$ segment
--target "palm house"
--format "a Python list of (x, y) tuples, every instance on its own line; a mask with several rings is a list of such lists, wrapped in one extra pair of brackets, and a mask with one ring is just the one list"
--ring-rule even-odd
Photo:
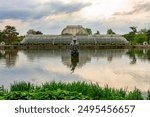
[(70, 45), (74, 37), (76, 37), (77, 42), (78, 40), (79, 45), (84, 45), (88, 44), (92, 45), (103, 44), (127, 44), (128, 42), (125, 38), (120, 35), (113, 34), (107, 35), (95, 34), (97, 35), (88, 35), (86, 29), (79, 25), (70, 25), (68, 26), (62, 30), (61, 35), (41, 35), (29, 34), (23, 39), (22, 44), (50, 44), (57, 45), (59, 44)]

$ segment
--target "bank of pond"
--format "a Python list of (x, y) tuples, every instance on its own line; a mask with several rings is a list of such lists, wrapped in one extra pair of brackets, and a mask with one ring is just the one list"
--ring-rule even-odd
[(147, 91), (147, 97), (145, 98), (140, 90), (135, 88), (133, 91), (129, 91), (126, 89), (118, 89), (110, 88), (109, 86), (101, 87), (97, 84), (92, 83), (80, 82), (67, 83), (57, 82), (59, 83), (53, 82), (48, 82), (41, 85), (34, 85), (28, 82), (18, 82), (20, 83), (15, 83), (10, 86), (10, 89), (5, 89), (2, 85), (0, 88), (0, 100), (137, 100), (150, 99), (150, 91)]

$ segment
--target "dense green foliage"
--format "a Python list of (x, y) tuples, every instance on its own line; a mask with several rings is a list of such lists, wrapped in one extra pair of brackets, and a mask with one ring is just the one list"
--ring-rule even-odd
[(44, 34), (40, 31), (36, 31), (33, 29), (31, 29), (27, 31), (27, 34), (40, 35)]
[(130, 27), (131, 31), (132, 32), (130, 32), (127, 34), (122, 35), (132, 44), (143, 44), (143, 42), (147, 42), (149, 45), (150, 35), (150, 30), (145, 29), (147, 28), (142, 29), (139, 31), (137, 31), (137, 27), (134, 26)]
[(125, 34), (124, 37), (132, 44), (143, 44), (143, 42), (147, 42), (148, 38), (146, 34), (136, 34), (128, 33), (130, 34)]
[(147, 99), (150, 100), (150, 91), (148, 91), (148, 94)]
[[(143, 98), (140, 90), (136, 89), (133, 91), (129, 91), (122, 89), (116, 89), (110, 88), (107, 86), (103, 88), (96, 84), (82, 82), (64, 83), (58, 82), (60, 83), (52, 82), (43, 84), (40, 86), (33, 86), (35, 85), (28, 83), (22, 82), (20, 83), (16, 83), (12, 85), (11, 86), (10, 91), (4, 90), (4, 88), (2, 86), (0, 89), (0, 99), (13, 100), (36, 100), (34, 99), (43, 100), (83, 100), (87, 99), (85, 100), (142, 100)], [(149, 94), (147, 99), (150, 99), (150, 92)]]
[(114, 33), (112, 29), (108, 29), (107, 32), (107, 34), (116, 34), (115, 31)]
[(86, 28), (87, 33), (90, 35), (92, 34), (92, 30), (90, 28)]
[(147, 32), (148, 42), (149, 45), (150, 43), (150, 28)]
[(5, 29), (1, 31), (0, 32), (0, 42), (5, 42), (7, 44), (16, 44), (20, 42), (23, 38), (23, 36), (19, 36), (21, 37), (17, 36), (20, 34), (15, 30), (17, 29), (13, 26), (5, 26)]

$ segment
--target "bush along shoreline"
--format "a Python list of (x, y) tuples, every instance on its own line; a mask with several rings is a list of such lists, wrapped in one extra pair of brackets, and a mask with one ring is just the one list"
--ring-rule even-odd
[[(101, 87), (97, 84), (81, 82), (65, 83), (58, 82), (60, 83), (53, 82), (45, 83), (39, 86), (36, 86), (30, 83), (22, 82), (18, 83), (15, 83), (10, 86), (10, 90), (9, 91), (5, 89), (4, 89), (3, 85), (1, 88), (0, 86), (0, 100), (142, 100), (145, 98), (141, 96), (143, 95), (139, 89), (136, 89), (132, 91), (128, 91), (124, 89), (117, 89), (111, 88), (107, 86), (103, 88)], [(150, 91), (148, 91), (147, 94), (148, 94), (147, 97), (148, 101), (150, 98)]]

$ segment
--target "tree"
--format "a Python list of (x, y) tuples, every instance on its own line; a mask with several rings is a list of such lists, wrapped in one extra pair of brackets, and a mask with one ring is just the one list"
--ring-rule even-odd
[(34, 35), (38, 35), (38, 34), (42, 35), (43, 33), (40, 31), (36, 31), (33, 29), (31, 29), (27, 31), (27, 35), (31, 35), (30, 34)]
[(147, 32), (147, 38), (148, 36), (147, 41), (149, 45), (150, 39), (150, 28)]
[(116, 34), (115, 31), (114, 33), (112, 29), (108, 29), (107, 32), (107, 34)]
[(90, 28), (86, 28), (87, 33), (90, 35), (92, 34), (92, 30)]
[(145, 43), (148, 39), (147, 35), (145, 34), (132, 34), (131, 33), (123, 35), (130, 43), (135, 44), (143, 44), (144, 41)]
[(0, 29), (0, 42), (3, 41), (3, 33)]
[(5, 41), (5, 37), (6, 39), (4, 32), (0, 32), (0, 42)]
[(36, 31), (34, 29), (30, 29), (27, 31), (27, 35), (34, 34), (32, 35), (36, 34)]
[(18, 34), (20, 33), (16, 32), (16, 28), (13, 26), (5, 26), (5, 30), (4, 28), (3, 33), (5, 37), (5, 42), (10, 43), (8, 44), (12, 44), (12, 42), (17, 40), (17, 35), (20, 35)]
[[(136, 43), (139, 42), (139, 39), (137, 39), (138, 38), (138, 36), (136, 36), (136, 33), (137, 33), (137, 27), (134, 26), (129, 27), (132, 31), (127, 34), (122, 35), (131, 43), (134, 43), (134, 44)], [(137, 38), (135, 39), (135, 37)], [(141, 38), (141, 36), (140, 37)], [(138, 41), (137, 40), (138, 40)]]
[(134, 42), (135, 44), (139, 43), (137, 44), (144, 44), (142, 43), (147, 41), (147, 35), (145, 34), (136, 34), (134, 37), (133, 43)]
[(94, 34), (98, 35), (101, 33), (97, 30), (98, 31)]
[(132, 26), (129, 28), (133, 31), (129, 32), (132, 34), (136, 34), (137, 32), (137, 27), (136, 26)]
[(43, 33), (40, 31), (36, 31), (36, 34), (42, 35)]

